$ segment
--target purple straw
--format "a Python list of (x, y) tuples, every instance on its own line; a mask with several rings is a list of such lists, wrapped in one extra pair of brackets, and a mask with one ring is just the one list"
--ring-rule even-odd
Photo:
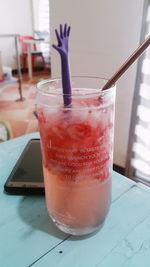
[(70, 26), (67, 26), (67, 24), (64, 24), (64, 30), (62, 25), (60, 25), (60, 34), (56, 28), (55, 30), (56, 36), (58, 43), (58, 45), (52, 45), (53, 47), (54, 48), (59, 52), (61, 60), (61, 66), (62, 84), (63, 92), (64, 106), (66, 106), (70, 105), (72, 101), (71, 96), (72, 91), (71, 88), (71, 83), (70, 72), (68, 55), (69, 48), (68, 50), (68, 45), (70, 30)]

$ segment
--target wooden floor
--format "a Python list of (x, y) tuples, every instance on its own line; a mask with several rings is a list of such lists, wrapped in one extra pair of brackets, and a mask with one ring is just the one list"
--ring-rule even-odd
[(27, 74), (22, 75), (22, 94), (24, 98), (24, 101), (18, 101), (20, 97), (18, 89), (18, 83), (3, 85), (5, 86), (0, 86), (0, 122), (4, 124), (6, 127), (9, 133), (9, 138), (12, 138), (20, 136), (27, 133), (33, 132), (38, 130), (38, 126), (37, 121), (33, 113), (35, 109), (35, 87), (34, 87), (36, 83), (43, 79), (49, 79), (50, 77), (50, 73), (42, 72), (35, 72), (33, 78), (29, 79)]
[(49, 79), (50, 77), (50, 72), (47, 70), (46, 72), (42, 71), (38, 72), (34, 72), (33, 75), (34, 76), (30, 79), (28, 75), (28, 73), (26, 73), (22, 75), (22, 79), (23, 83), (27, 83), (26, 82), (31, 84), (35, 84), (41, 80), (42, 79)]

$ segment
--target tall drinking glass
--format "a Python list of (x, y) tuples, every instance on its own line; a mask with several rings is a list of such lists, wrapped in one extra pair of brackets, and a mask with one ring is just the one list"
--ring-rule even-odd
[(41, 139), (41, 143), (46, 197), (47, 208), (50, 216), (57, 226), (62, 231), (76, 235), (81, 235), (90, 233), (97, 230), (102, 226), (109, 209), (111, 201), (111, 186), (112, 164), (113, 140), (114, 118), (115, 92), (115, 86), (105, 91), (100, 90), (107, 80), (91, 77), (72, 77), (72, 94), (71, 98), (72, 102), (70, 106), (65, 107), (63, 103), (63, 97), (61, 79), (46, 80), (37, 84), (37, 106)]

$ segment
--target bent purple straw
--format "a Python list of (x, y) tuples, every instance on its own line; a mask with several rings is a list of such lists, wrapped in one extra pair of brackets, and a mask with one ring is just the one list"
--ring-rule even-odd
[(68, 44), (70, 31), (70, 26), (67, 26), (67, 24), (64, 25), (64, 30), (63, 27), (60, 23), (60, 34), (56, 28), (55, 31), (55, 32), (58, 43), (58, 45), (52, 45), (53, 49), (54, 48), (59, 52), (61, 60), (61, 68), (62, 84), (63, 92), (64, 106), (66, 106), (70, 105), (72, 101), (71, 96), (72, 91), (71, 86), (71, 80), (70, 73), (69, 60), (68, 56), (69, 52)]

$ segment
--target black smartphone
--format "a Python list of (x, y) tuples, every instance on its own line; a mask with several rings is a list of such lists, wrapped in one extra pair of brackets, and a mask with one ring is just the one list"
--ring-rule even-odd
[(25, 195), (30, 194), (44, 194), (44, 183), (43, 178), (42, 161), (40, 144), (40, 140), (38, 139), (31, 139), (27, 144), (17, 162), (6, 182), (4, 186), (5, 193), (6, 192), (12, 194), (21, 194)]

